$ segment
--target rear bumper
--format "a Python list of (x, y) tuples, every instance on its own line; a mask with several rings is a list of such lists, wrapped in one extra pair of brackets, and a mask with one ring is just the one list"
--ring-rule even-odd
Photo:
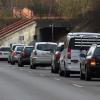
[(21, 59), (23, 64), (26, 65), (30, 65), (30, 58), (23, 58)]
[(40, 58), (34, 57), (32, 61), (34, 63), (32, 64), (40, 65), (38, 64), (45, 65), (51, 65), (51, 58)]
[(100, 68), (99, 67), (97, 68), (89, 68), (88, 71), (89, 75), (95, 77), (100, 77)]
[(65, 67), (65, 70), (69, 71), (74, 73), (75, 72), (79, 73), (80, 71), (80, 63), (75, 64), (77, 63), (73, 64), (70, 63), (69, 65), (68, 62)]

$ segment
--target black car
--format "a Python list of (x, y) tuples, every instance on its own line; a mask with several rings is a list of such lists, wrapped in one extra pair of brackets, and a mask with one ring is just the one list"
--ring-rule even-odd
[(52, 59), (51, 63), (52, 61), (51, 66), (51, 73), (58, 73), (59, 71), (59, 64), (60, 66), (59, 61), (61, 53), (64, 48), (64, 43), (58, 43), (57, 47), (53, 53), (52, 55)]
[(80, 68), (80, 79), (84, 79), (88, 81), (89, 79), (90, 81), (92, 77), (100, 77), (100, 45), (92, 45), (87, 53), (85, 58), (81, 59)]
[(23, 67), (25, 65), (30, 65), (30, 57), (32, 50), (33, 52), (34, 47), (32, 46), (25, 46), (21, 53), (20, 54), (18, 58), (18, 67)]

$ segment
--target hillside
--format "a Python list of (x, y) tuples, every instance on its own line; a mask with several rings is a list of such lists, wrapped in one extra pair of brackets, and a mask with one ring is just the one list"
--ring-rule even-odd
[[(77, 27), (72, 31), (92, 31), (99, 32), (100, 27), (99, 23), (100, 23), (99, 21), (100, 15), (99, 13), (100, 9), (99, 10), (100, 6), (100, 0), (0, 0), (0, 20), (1, 18), (0, 25), (3, 26), (5, 22), (5, 26), (7, 21), (8, 24), (10, 18), (11, 20), (12, 18), (12, 8), (15, 7), (22, 8), (27, 7), (31, 9), (32, 10), (33, 10), (35, 16), (41, 17), (46, 16), (46, 17), (55, 16), (55, 17), (57, 16), (61, 18), (64, 18), (62, 17), (69, 19), (67, 18), (74, 20), (72, 21), (76, 21), (78, 23)], [(3, 22), (2, 20), (3, 18)]]

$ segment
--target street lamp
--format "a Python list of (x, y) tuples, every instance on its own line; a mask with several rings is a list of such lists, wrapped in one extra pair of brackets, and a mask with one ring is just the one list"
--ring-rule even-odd
[(51, 24), (50, 26), (52, 30), (52, 41), (53, 43), (54, 35), (54, 24)]

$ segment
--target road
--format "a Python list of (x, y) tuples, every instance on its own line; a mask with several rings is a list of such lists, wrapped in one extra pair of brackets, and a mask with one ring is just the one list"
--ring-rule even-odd
[(9, 64), (5, 61), (0, 61), (0, 100), (100, 100), (100, 81), (99, 79), (95, 79), (92, 81), (91, 82), (81, 81), (80, 80), (78, 75), (74, 76), (76, 75), (71, 76), (71, 78), (58, 77), (60, 76), (56, 74), (51, 74), (50, 71), (50, 67), (46, 68), (38, 68), (35, 70), (33, 70), (29, 69), (29, 66), (26, 66), (22, 68), (18, 68), (17, 65), (13, 65), (13, 66)]

